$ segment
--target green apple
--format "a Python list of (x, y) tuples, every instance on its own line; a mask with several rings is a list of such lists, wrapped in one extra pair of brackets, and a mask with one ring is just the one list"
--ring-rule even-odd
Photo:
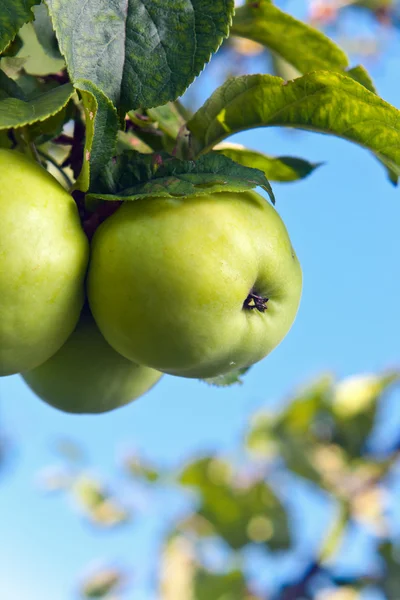
[(18, 152), (0, 149), (0, 376), (9, 375), (33, 368), (45, 361), (61, 347), (76, 326), (84, 299), (84, 280), (88, 258), (88, 241), (81, 227), (77, 208), (73, 199), (45, 169)]
[(295, 318), (301, 296), (302, 280), (301, 269), (283, 222), (273, 206), (255, 192), (223, 193), (181, 198), (149, 198), (125, 203), (99, 227), (94, 236), (88, 275), (88, 298), (95, 319), (106, 340), (120, 353), (130, 359), (168, 373), (185, 377), (208, 378), (254, 364), (272, 351), (288, 332)]
[(33, 392), (43, 400), (54, 407), (69, 413), (100, 413), (112, 410), (127, 404), (145, 393), (159, 380), (162, 374), (150, 368), (133, 363), (114, 351), (104, 339), (89, 312), (84, 312), (75, 330), (59, 351), (43, 364), (22, 376)]

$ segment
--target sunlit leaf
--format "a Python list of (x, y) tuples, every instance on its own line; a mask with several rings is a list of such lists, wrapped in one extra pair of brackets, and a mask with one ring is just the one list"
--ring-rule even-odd
[(348, 66), (348, 59), (345, 53), (331, 40), (322, 33), (282, 11), (268, 0), (259, 0), (255, 2), (249, 2), (244, 6), (237, 8), (231, 30), (232, 34), (248, 38), (261, 44), (280, 55), (302, 73), (321, 69), (342, 70)]
[(245, 166), (256, 168), (264, 172), (267, 178), (272, 181), (290, 182), (305, 178), (324, 163), (312, 163), (303, 159), (287, 156), (273, 157), (247, 148), (238, 144), (233, 144), (223, 143), (214, 147), (214, 151), (219, 152), (235, 161), (236, 162)]
[(374, 84), (369, 74), (363, 65), (359, 65), (352, 68), (346, 70), (346, 74), (362, 85), (371, 92), (376, 93), (376, 89)]
[(242, 130), (256, 127), (279, 126), (286, 126), (332, 134), (356, 143), (370, 150), (389, 168), (398, 175), (400, 174), (400, 112), (351, 78), (337, 73), (321, 71), (308, 74), (292, 81), (286, 82), (279, 78), (269, 75), (251, 75), (232, 78), (219, 88), (212, 95), (188, 123), (188, 127), (192, 132), (194, 149), (198, 152), (204, 152), (225, 138)]

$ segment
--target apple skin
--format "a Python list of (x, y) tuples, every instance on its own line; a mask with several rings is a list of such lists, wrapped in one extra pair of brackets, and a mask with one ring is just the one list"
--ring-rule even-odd
[(113, 350), (102, 336), (89, 312), (84, 312), (75, 330), (59, 351), (43, 364), (31, 371), (22, 374), (23, 378), (34, 393), (51, 406), (68, 413), (103, 413), (124, 406), (145, 393), (160, 379), (162, 373), (131, 362)]
[[(101, 331), (111, 346), (129, 359), (173, 375), (196, 378), (209, 378), (256, 363), (274, 349), (289, 331), (298, 310), (302, 286), (302, 271), (283, 222), (271, 204), (255, 192), (225, 193), (179, 198), (149, 198), (125, 203), (97, 229), (92, 242), (92, 252), (88, 275), (88, 298), (93, 315)], [(268, 300), (265, 312), (243, 307), (251, 290)]]
[(45, 361), (61, 347), (76, 326), (84, 299), (84, 279), (87, 266), (89, 250), (88, 241), (81, 227), (77, 208), (73, 199), (45, 169), (18, 152), (0, 149), (0, 376), (9, 375), (33, 368)]

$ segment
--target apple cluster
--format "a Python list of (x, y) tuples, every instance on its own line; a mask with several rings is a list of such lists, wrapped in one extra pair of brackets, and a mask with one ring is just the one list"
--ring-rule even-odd
[(142, 395), (158, 381), (163, 373), (192, 378), (212, 378), (256, 363), (274, 349), (289, 331), (298, 310), (302, 285), (301, 269), (284, 224), (273, 206), (255, 192), (226, 192), (190, 197), (168, 198), (146, 198), (124, 203), (99, 226), (90, 244), (83, 230), (75, 201), (45, 169), (18, 152), (0, 149), (0, 376), (20, 373), (35, 393), (49, 404), (67, 412), (104, 412), (125, 404)]

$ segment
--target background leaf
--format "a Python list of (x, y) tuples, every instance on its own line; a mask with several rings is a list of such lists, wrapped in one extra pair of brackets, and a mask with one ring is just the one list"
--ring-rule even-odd
[[(214, 532), (225, 540), (228, 545), (237, 550), (251, 543), (265, 543), (272, 549), (279, 550), (288, 548), (291, 542), (286, 511), (274, 492), (266, 482), (257, 480), (244, 484), (237, 484), (230, 471), (229, 464), (214, 458), (207, 457), (188, 465), (181, 475), (180, 480), (181, 485), (188, 485), (196, 488), (199, 494), (199, 507), (197, 513), (211, 525)], [(203, 533), (207, 535), (206, 528)]]
[(33, 24), (37, 38), (44, 50), (49, 56), (55, 59), (62, 59), (62, 57), (58, 47), (58, 43), (56, 38), (51, 20), (46, 5), (43, 3), (33, 8), (35, 18)]
[(272, 181), (290, 182), (305, 178), (324, 163), (311, 163), (303, 159), (287, 156), (273, 157), (237, 144), (222, 143), (215, 147), (213, 150), (219, 152), (240, 164), (258, 169), (264, 172), (267, 178)]
[(275, 6), (268, 0), (260, 0), (256, 2), (248, 2), (245, 6), (237, 7), (231, 30), (231, 34), (248, 38), (265, 46), (278, 54), (303, 74), (314, 70), (329, 69), (343, 71), (348, 65), (348, 59), (345, 53), (331, 40), (322, 33), (289, 15)]
[(21, 50), (18, 52), (17, 57), (26, 59), (23, 66), (25, 71), (30, 74), (40, 76), (40, 75), (44, 76), (53, 73), (57, 73), (65, 68), (65, 63), (62, 57), (54, 57), (48, 54), (38, 40), (33, 23), (30, 23), (23, 26), (19, 33), (19, 35), (23, 43)]

